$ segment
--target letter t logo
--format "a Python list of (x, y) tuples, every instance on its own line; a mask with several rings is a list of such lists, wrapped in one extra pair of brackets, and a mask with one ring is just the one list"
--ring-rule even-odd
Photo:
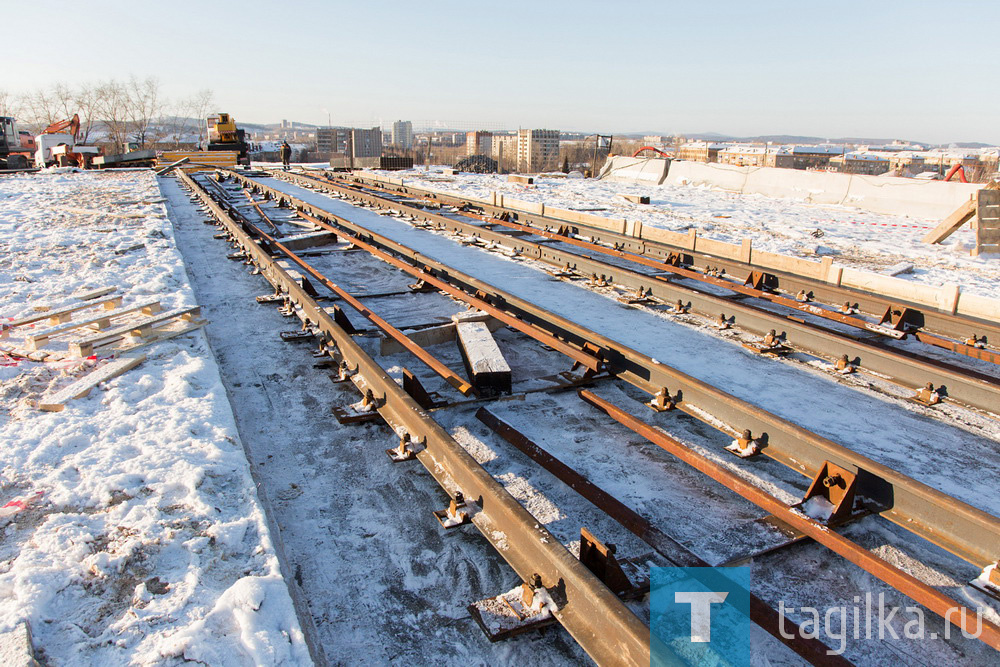
[(706, 643), (711, 641), (711, 604), (724, 602), (729, 592), (675, 592), (674, 597), (675, 603), (686, 603), (691, 605), (691, 629), (690, 634), (692, 642)]

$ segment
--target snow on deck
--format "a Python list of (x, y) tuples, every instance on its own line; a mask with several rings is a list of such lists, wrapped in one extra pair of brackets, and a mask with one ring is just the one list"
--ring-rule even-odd
[[(5, 360), (0, 367), (0, 505), (12, 502), (0, 523), (0, 633), (26, 619), (30, 622), (36, 647), (48, 664), (144, 664), (191, 660), (213, 665), (309, 664), (309, 654), (284, 581), (215, 360), (201, 330), (144, 348), (148, 360), (55, 414), (33, 410), (28, 402), (66, 385), (88, 366)], [(28, 315), (39, 302), (55, 307), (71, 303), (71, 292), (115, 285), (127, 304), (158, 298), (165, 309), (196, 305), (153, 174), (54, 172), (0, 179), (0, 318)], [(21, 338), (16, 329), (0, 348)]]
[[(993, 512), (991, 500), (996, 494), (992, 480), (1000, 469), (997, 445), (1000, 429), (995, 427), (988, 438), (927, 416), (904, 401), (861, 392), (838, 383), (823, 374), (767, 358), (651, 311), (629, 308), (581, 286), (557, 280), (529, 265), (462, 245), (445, 236), (417, 229), (399, 220), (354, 207), (345, 202), (271, 177), (259, 181), (398, 241), (418, 251), (560, 315), (819, 434), (983, 510)], [(968, 470), (983, 471), (971, 477)]]
[[(969, 223), (940, 245), (927, 245), (919, 240), (941, 221), (871, 213), (847, 206), (809, 204), (802, 201), (733, 193), (707, 187), (663, 184), (659, 186), (601, 181), (590, 179), (536, 177), (533, 186), (507, 182), (505, 176), (468, 174), (445, 177), (438, 173), (413, 170), (383, 173), (410, 181), (420, 187), (486, 199), (494, 191), (523, 201), (540, 202), (556, 207), (588, 211), (594, 215), (640, 221), (645, 225), (673, 231), (697, 230), (700, 236), (738, 245), (744, 239), (751, 239), (755, 249), (815, 259), (830, 255), (837, 264), (879, 273), (903, 260), (915, 264), (913, 273), (897, 277), (928, 285), (959, 284), (964, 291), (1000, 299), (1000, 263), (996, 255), (968, 256), (975, 239)], [(651, 205), (639, 205), (624, 200), (619, 194), (649, 195)]]

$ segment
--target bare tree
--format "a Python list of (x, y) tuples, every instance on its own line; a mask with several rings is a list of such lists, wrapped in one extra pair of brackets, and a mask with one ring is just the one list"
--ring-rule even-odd
[(203, 89), (189, 97), (178, 101), (175, 107), (174, 116), (170, 129), (176, 149), (179, 148), (181, 143), (190, 143), (201, 144), (207, 130), (205, 121), (209, 112), (214, 105), (213, 94), (211, 90)]
[(193, 95), (188, 101), (188, 107), (189, 115), (194, 118), (195, 126), (197, 133), (197, 142), (200, 146), (206, 138), (207, 130), (207, 117), (215, 103), (212, 91), (207, 89), (202, 89)]
[(133, 76), (124, 87), (127, 103), (127, 115), (129, 123), (129, 135), (138, 143), (140, 148), (144, 148), (149, 144), (153, 144), (163, 136), (163, 127), (156, 122), (161, 119), (166, 100), (161, 98), (159, 82), (155, 77), (149, 77), (141, 81)]
[(129, 118), (128, 109), (129, 105), (127, 92), (121, 84), (114, 80), (110, 80), (96, 86), (94, 93), (96, 101), (95, 106), (95, 112), (99, 114), (105, 129), (107, 141), (111, 146), (113, 152), (123, 152), (128, 140)]
[(9, 116), (18, 117), (21, 107), (20, 99), (14, 94), (10, 93), (6, 90), (0, 89), (0, 116)]
[(98, 98), (99, 85), (85, 83), (80, 85), (73, 94), (73, 102), (76, 112), (81, 116), (81, 124), (79, 136), (79, 141), (85, 144), (90, 141), (90, 136), (98, 121), (99, 96)]

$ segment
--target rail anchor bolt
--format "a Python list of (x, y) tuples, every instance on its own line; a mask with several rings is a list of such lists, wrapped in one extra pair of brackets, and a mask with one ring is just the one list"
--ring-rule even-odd
[(443, 528), (449, 529), (472, 522), (464, 499), (464, 495), (460, 492), (456, 492), (446, 509), (436, 511), (433, 513)]
[(398, 447), (385, 450), (391, 461), (395, 463), (403, 462), (413, 460), (417, 457), (411, 445), (412, 441), (409, 433), (404, 433), (400, 438), (400, 442)]
[(941, 396), (939, 390), (935, 389), (932, 383), (928, 382), (923, 388), (918, 391), (914, 397), (915, 400), (925, 405), (931, 406), (941, 402)]
[(835, 371), (840, 374), (848, 374), (853, 373), (856, 369), (854, 365), (851, 362), (847, 354), (844, 354), (835, 362), (834, 367)]
[(667, 388), (663, 387), (653, 396), (652, 400), (646, 404), (655, 411), (659, 412), (668, 411), (674, 409), (676, 405)]
[(762, 444), (759, 440), (754, 438), (750, 429), (744, 429), (741, 434), (728, 445), (724, 448), (730, 452), (741, 458), (749, 458), (758, 454)]

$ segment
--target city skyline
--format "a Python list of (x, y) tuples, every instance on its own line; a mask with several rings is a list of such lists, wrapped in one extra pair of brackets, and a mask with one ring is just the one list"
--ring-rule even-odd
[[(250, 124), (285, 118), (307, 123), (368, 126), (411, 118), (468, 118), (484, 126), (555, 128), (566, 131), (683, 134), (714, 132), (737, 136), (783, 135), (902, 138), (935, 143), (969, 142), (1000, 143), (1000, 91), (984, 84), (981, 64), (992, 61), (994, 48), (983, 27), (1000, 22), (1000, 6), (982, 2), (839, 3), (836, 10), (774, 0), (757, 3), (713, 2), (693, 7), (676, 3), (635, 2), (614, 6), (596, 2), (506, 3), (502, 11), (489, 11), (448, 0), (426, 8), (391, 1), (375, 6), (314, 2), (287, 2), (277, 14), (270, 3), (248, 0), (234, 9), (181, 0), (167, 12), (116, 0), (96, 0), (74, 18), (74, 29), (99, 41), (114, 16), (114, 48), (80, 48), (78, 41), (55, 40), (42, 52), (13, 57), (0, 87), (12, 94), (60, 83), (73, 84), (131, 76), (158, 78), (167, 97), (180, 98), (206, 88), (212, 90), (217, 107)], [(20, 4), (22, 16), (39, 25), (75, 8), (64, 0)], [(214, 27), (235, 24), (241, 26), (229, 39)]]

